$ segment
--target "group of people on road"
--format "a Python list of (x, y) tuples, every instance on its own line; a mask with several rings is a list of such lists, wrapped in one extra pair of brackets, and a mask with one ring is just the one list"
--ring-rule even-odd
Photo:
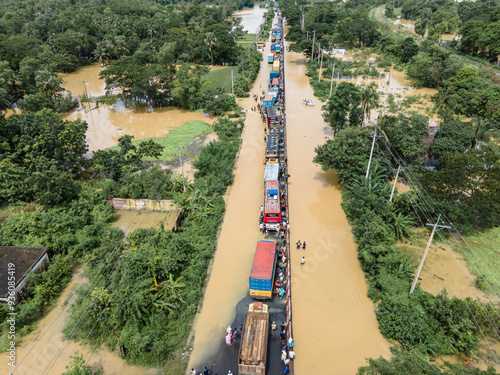
[[(200, 373), (198, 373), (193, 367), (190, 374), (191, 375), (210, 375), (213, 373), (205, 366), (204, 370)], [(232, 371), (230, 369), (227, 374), (228, 375), (233, 375)], [(218, 375), (216, 372), (214, 375)]]
[(241, 338), (242, 328), (243, 330), (243, 326), (241, 323), (240, 328), (241, 329), (235, 328), (233, 332), (233, 330), (230, 325), (228, 327), (226, 331), (225, 341), (228, 346), (231, 346), (233, 342)]

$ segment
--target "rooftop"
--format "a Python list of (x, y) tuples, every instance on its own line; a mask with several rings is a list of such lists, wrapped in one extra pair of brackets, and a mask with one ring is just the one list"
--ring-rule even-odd
[[(8, 290), (8, 277), (15, 275), (16, 287), (21, 280), (25, 277), (26, 273), (43, 257), (48, 250), (48, 248), (34, 247), (24, 247), (4, 246), (0, 246), (0, 297), (6, 297)], [(14, 268), (15, 274), (9, 276), (9, 262), (15, 266), (10, 269)]]

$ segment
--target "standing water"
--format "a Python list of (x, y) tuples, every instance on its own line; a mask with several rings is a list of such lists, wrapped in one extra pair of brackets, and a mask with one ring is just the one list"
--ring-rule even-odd
[[(373, 304), (367, 297), (367, 288), (356, 251), (356, 246), (351, 230), (341, 206), (341, 194), (343, 189), (333, 171), (325, 172), (312, 161), (315, 155), (314, 148), (324, 143), (331, 133), (322, 119), (321, 103), (317, 99), (314, 108), (301, 103), (304, 98), (313, 99), (313, 91), (305, 74), (305, 59), (303, 55), (291, 52), (286, 54), (286, 98), (289, 172), (291, 176), (289, 182), (291, 240), (292, 244), (299, 240), (307, 242), (307, 250), (291, 250), (293, 319), (294, 335), (297, 357), (295, 361), (296, 374), (355, 374), (358, 367), (364, 365), (367, 357), (389, 356), (389, 345), (379, 331)], [(300, 260), (305, 256), (305, 264), (301, 267)]]
[(234, 13), (234, 16), (241, 18), (241, 23), (244, 31), (246, 31), (251, 34), (255, 34), (258, 33), (260, 27), (263, 21), (264, 14), (269, 10), (266, 8), (261, 8), (258, 4), (253, 8), (249, 8), (238, 11)]
[[(265, 147), (264, 136), (264, 125), (258, 112), (252, 112), (251, 107), (258, 104), (250, 97), (238, 102), (247, 112), (243, 134), (243, 141), (234, 170), (234, 181), (226, 197), (226, 212), (218, 240), (217, 249), (208, 281), (201, 310), (194, 323), (195, 339), (188, 369), (194, 368), (198, 369), (212, 365), (204, 362), (215, 353), (224, 340), (226, 328), (234, 319), (236, 305), (248, 292), (248, 276), (250, 272), (256, 244), (262, 237), (258, 227), (259, 208), (263, 201), (263, 183), (264, 167), (263, 163)], [(261, 69), (253, 87), (251, 93), (258, 93), (267, 88), (271, 67), (265, 62), (261, 62)], [(256, 12), (254, 16), (261, 24), (263, 13)], [(268, 43), (264, 56), (271, 51)]]

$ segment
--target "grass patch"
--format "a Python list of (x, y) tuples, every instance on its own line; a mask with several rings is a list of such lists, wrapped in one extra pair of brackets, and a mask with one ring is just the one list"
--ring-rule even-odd
[(246, 43), (255, 41), (256, 35), (257, 34), (252, 34), (248, 33), (250, 34), (245, 34), (238, 38), (238, 42), (242, 43)]
[[(467, 246), (465, 249), (471, 258), (471, 262), (465, 257), (469, 264), (471, 272), (478, 276), (483, 275), (486, 281), (497, 295), (500, 294), (500, 287), (497, 280), (500, 280), (500, 228), (497, 227), (477, 234), (468, 236), (465, 238), (474, 251), (473, 253)], [(491, 288), (486, 288), (484, 293), (491, 293)]]
[(401, 10), (403, 8), (399, 7), (401, 8), (394, 8), (393, 13), (394, 17), (397, 17), (402, 15)]
[(239, 75), (237, 67), (233, 66), (234, 67), (230, 67), (214, 70), (203, 76), (202, 81), (212, 81), (212, 87), (216, 88), (220, 88), (224, 90), (224, 92), (229, 93), (231, 92), (231, 68), (233, 71), (233, 77), (234, 81)]
[[(170, 161), (178, 156), (178, 152), (177, 147), (184, 147), (199, 135), (206, 134), (213, 132), (213, 128), (204, 122), (197, 120), (195, 121), (189, 121), (177, 128), (172, 129), (169, 133), (167, 137), (158, 138), (154, 138), (155, 142), (165, 147), (164, 148), (162, 154), (158, 159), (146, 158), (143, 160), (157, 160)], [(133, 141), (132, 144), (137, 147), (144, 141), (152, 138), (145, 138), (137, 141)], [(119, 149), (118, 145), (111, 148), (112, 149)], [(186, 155), (185, 150), (184, 151), (183, 155)]]

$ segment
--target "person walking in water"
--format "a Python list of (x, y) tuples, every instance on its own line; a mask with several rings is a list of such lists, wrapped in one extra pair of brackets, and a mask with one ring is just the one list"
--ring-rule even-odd
[(301, 266), (305, 264), (305, 257), (302, 257), (301, 262)]
[(304, 241), (302, 245), (304, 246), (302, 247), (305, 251), (306, 247), (306, 242)]
[(300, 240), (299, 239), (296, 244), (298, 250), (299, 248), (300, 250), (301, 244)]

